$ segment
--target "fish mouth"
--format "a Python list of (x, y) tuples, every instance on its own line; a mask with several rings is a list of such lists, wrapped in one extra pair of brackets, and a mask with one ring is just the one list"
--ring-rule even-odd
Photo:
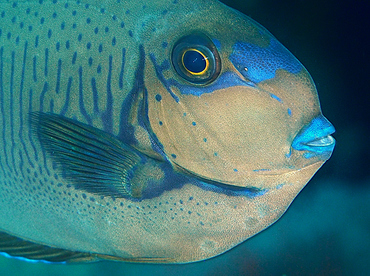
[(335, 139), (331, 136), (335, 131), (334, 127), (324, 116), (320, 115), (315, 118), (308, 124), (301, 129), (294, 139), (292, 143), (292, 148), (299, 151), (308, 151), (305, 155), (306, 158), (310, 158), (316, 156), (324, 156), (329, 158), (331, 154), (334, 149), (335, 143)]

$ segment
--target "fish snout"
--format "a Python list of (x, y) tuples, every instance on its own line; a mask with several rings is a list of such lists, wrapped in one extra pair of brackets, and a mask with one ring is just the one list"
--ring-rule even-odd
[(322, 157), (319, 159), (327, 159), (330, 157), (335, 145), (335, 139), (331, 136), (335, 131), (334, 127), (324, 116), (320, 115), (312, 120), (312, 121), (301, 129), (294, 139), (292, 143), (292, 147), (296, 150), (301, 151), (307, 151), (303, 156), (307, 158), (318, 157)]

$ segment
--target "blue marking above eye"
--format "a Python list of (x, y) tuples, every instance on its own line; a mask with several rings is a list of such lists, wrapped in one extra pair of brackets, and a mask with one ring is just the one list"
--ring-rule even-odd
[(233, 47), (233, 52), (230, 56), (230, 60), (241, 74), (247, 79), (255, 83), (270, 79), (275, 77), (276, 70), (283, 69), (293, 74), (299, 73), (303, 67), (295, 57), (283, 46), (279, 43), (276, 39), (272, 38), (268, 47), (263, 48), (253, 44), (242, 42), (235, 43)]

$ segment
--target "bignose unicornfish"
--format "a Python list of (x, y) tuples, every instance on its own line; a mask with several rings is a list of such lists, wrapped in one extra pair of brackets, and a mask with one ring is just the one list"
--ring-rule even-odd
[(74, 262), (104, 259), (138, 262), (184, 263), (202, 260), (221, 254), (268, 227), (282, 215), (306, 183), (331, 155), (335, 142), (331, 135), (335, 128), (321, 113), (317, 91), (309, 74), (299, 61), (263, 27), (248, 17), (214, 0), (153, 0), (149, 1), (123, 0), (0, 0), (0, 252), (5, 255), (29, 260), (51, 262)]

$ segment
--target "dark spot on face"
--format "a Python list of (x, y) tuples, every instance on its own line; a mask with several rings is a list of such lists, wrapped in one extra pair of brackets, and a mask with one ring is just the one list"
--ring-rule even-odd
[(155, 97), (155, 98), (159, 103), (161, 101), (162, 97), (160, 94), (157, 94)]

